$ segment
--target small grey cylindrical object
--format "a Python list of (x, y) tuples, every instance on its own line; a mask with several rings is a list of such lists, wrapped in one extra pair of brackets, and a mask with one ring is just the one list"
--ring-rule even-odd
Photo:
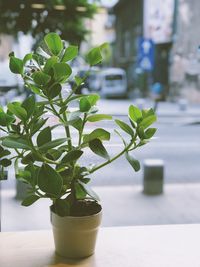
[(164, 175), (164, 164), (163, 160), (157, 159), (149, 159), (144, 161), (144, 171), (143, 188), (143, 192), (144, 194), (153, 195), (161, 194), (163, 193)]

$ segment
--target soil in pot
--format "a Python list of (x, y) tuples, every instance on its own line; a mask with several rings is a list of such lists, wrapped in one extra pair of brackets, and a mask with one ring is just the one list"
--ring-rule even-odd
[(101, 207), (97, 202), (91, 201), (78, 201), (76, 204), (72, 205), (70, 212), (70, 215), (73, 216), (77, 217), (84, 216), (88, 216), (99, 213), (100, 212), (102, 208)]
[[(99, 213), (102, 209), (101, 205), (96, 202), (97, 201), (85, 200), (78, 200), (80, 201), (76, 201), (70, 208), (70, 213), (68, 209), (67, 211), (69, 212), (67, 215), (67, 216), (80, 217), (93, 215)], [(51, 211), (62, 217), (66, 216), (65, 209), (65, 207), (64, 207), (66, 204), (62, 202), (63, 203), (58, 203), (63, 205), (60, 206), (54, 205), (51, 206)]]

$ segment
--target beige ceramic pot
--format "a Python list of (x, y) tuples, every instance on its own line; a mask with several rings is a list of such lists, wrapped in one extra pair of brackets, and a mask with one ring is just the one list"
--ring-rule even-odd
[(95, 249), (96, 240), (99, 226), (101, 222), (102, 211), (96, 214), (89, 216), (77, 217), (69, 216), (61, 217), (51, 211), (51, 222), (53, 227), (53, 231), (56, 253), (64, 257), (71, 258), (80, 258), (87, 257), (93, 254)]

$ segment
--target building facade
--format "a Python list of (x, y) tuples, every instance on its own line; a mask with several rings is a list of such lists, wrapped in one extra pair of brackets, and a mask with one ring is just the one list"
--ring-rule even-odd
[(90, 33), (86, 36), (86, 41), (81, 43), (81, 52), (84, 53), (86, 52), (93, 47), (98, 46), (106, 42), (110, 44), (112, 48), (112, 45), (115, 40), (114, 17), (115, 18), (112, 14), (109, 13), (109, 8), (102, 6), (98, 8), (98, 12), (96, 13), (92, 19), (86, 19), (85, 21), (85, 25), (87, 29), (88, 29)]
[[(133, 90), (139, 86), (141, 96), (149, 96), (152, 84), (159, 83), (162, 85), (164, 97), (169, 93), (169, 77), (170, 55), (173, 42), (175, 15), (176, 0), (165, 0), (163, 3), (158, 0), (120, 0), (114, 7), (114, 13), (116, 16), (116, 40), (114, 58), (115, 65), (125, 69), (127, 73), (129, 89)], [(150, 61), (152, 66), (149, 70), (142, 68), (138, 62), (141, 47), (139, 46), (141, 38), (150, 41), (154, 47), (153, 58), (149, 59), (148, 57), (145, 58), (145, 62)]]
[(116, 17), (115, 29), (116, 31), (116, 40), (114, 48), (114, 53), (113, 58), (115, 66), (125, 69), (127, 73), (128, 81), (129, 88), (133, 88), (134, 84), (135, 77), (135, 73), (137, 58), (137, 44), (138, 38), (142, 35), (143, 31), (142, 26), (143, 28), (143, 1), (139, 0), (121, 0), (114, 6), (113, 11)]

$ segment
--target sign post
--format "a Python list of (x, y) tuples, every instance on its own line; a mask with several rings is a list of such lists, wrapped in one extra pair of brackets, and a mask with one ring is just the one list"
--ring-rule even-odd
[(138, 61), (138, 67), (142, 69), (144, 71), (150, 72), (153, 70), (154, 66), (154, 44), (152, 40), (151, 39), (147, 39), (142, 37), (143, 38), (139, 38)]
[(137, 66), (140, 71), (140, 77), (137, 78), (140, 80), (140, 89), (142, 90), (143, 94), (144, 97), (148, 96), (149, 92), (149, 84), (151, 83), (152, 77), (152, 73), (154, 69), (154, 57), (155, 59), (154, 53), (155, 47), (154, 42), (150, 39), (140, 37), (138, 41), (138, 49)]

